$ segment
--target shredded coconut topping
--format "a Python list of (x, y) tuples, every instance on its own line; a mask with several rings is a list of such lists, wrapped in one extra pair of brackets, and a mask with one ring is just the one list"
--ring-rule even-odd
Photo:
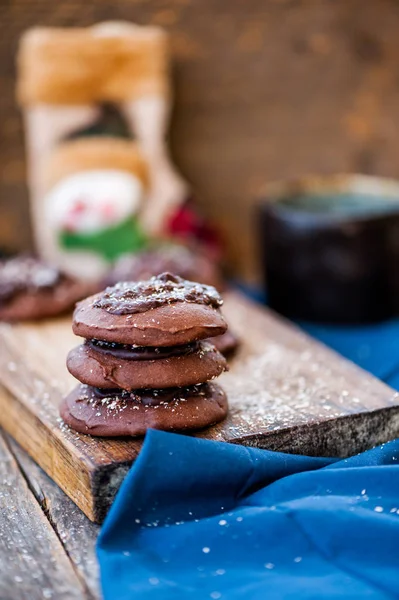
[(112, 287), (108, 287), (104, 292), (97, 297), (93, 304), (94, 307), (103, 309), (113, 314), (131, 314), (144, 312), (163, 305), (179, 302), (195, 303), (208, 305), (216, 309), (223, 304), (222, 298), (214, 287), (186, 280), (169, 273), (163, 273), (146, 281), (134, 282), (121, 282)]

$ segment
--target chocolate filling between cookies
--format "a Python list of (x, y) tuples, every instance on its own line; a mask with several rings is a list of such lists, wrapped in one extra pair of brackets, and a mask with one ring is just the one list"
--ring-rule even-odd
[(170, 388), (168, 389), (151, 389), (135, 390), (131, 392), (117, 388), (115, 389), (91, 388), (91, 395), (92, 399), (96, 399), (101, 403), (105, 403), (116, 399), (124, 401), (135, 402), (148, 406), (156, 406), (164, 404), (168, 404), (175, 401), (188, 401), (192, 396), (205, 395), (207, 390), (208, 383), (191, 386)]
[(95, 339), (85, 340), (85, 345), (89, 348), (101, 353), (110, 355), (118, 359), (125, 360), (129, 360), (144, 361), (168, 358), (192, 354), (200, 350), (200, 343), (196, 342), (180, 346), (162, 347), (152, 347), (136, 346), (103, 341)]

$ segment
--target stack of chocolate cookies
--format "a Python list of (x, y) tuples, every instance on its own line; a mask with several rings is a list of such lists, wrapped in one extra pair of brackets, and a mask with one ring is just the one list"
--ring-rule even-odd
[(224, 391), (211, 381), (227, 369), (225, 358), (206, 338), (222, 334), (228, 329), (220, 310), (222, 299), (214, 287), (185, 280), (167, 272), (146, 281), (119, 283), (79, 303), (74, 313), (73, 330), (76, 335), (86, 338), (85, 342), (70, 352), (67, 359), (68, 370), (81, 382), (64, 400), (61, 407), (61, 415), (65, 423), (80, 432), (101, 436), (141, 436), (150, 428), (178, 431), (200, 429), (222, 420), (227, 414), (227, 401)]

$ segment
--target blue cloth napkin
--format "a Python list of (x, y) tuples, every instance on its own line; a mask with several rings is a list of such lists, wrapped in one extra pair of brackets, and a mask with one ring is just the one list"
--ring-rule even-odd
[(347, 460), (316, 458), (283, 454), (151, 430), (146, 437), (142, 452), (126, 478), (103, 526), (98, 543), (102, 587), (105, 600), (168, 600), (186, 598), (202, 600), (328, 599), (332, 598), (381, 599), (399, 598), (399, 439)]

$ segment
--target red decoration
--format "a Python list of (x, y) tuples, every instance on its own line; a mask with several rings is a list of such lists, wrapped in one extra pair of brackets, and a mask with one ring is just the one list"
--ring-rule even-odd
[(222, 245), (220, 236), (214, 227), (194, 210), (192, 206), (193, 202), (193, 198), (189, 198), (172, 216), (167, 225), (167, 233), (174, 237), (178, 238), (187, 243), (196, 243), (204, 247), (208, 254), (216, 259), (220, 258), (222, 251)]

